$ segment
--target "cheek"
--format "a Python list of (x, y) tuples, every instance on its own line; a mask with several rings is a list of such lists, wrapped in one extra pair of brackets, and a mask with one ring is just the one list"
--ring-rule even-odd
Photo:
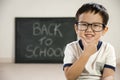
[(84, 36), (84, 31), (79, 31), (79, 29), (76, 33), (78, 37), (79, 36), (80, 38), (80, 36)]
[(104, 35), (101, 33), (96, 33), (96, 37), (98, 38)]

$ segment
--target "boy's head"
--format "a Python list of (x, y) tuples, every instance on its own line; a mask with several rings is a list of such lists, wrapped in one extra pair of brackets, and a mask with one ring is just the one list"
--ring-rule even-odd
[(75, 25), (75, 29), (78, 39), (81, 38), (81, 39), (84, 38), (86, 42), (92, 42), (94, 40), (99, 40), (101, 37), (102, 36), (107, 32), (108, 28), (107, 25), (106, 27), (109, 17), (109, 16), (106, 10), (102, 5), (94, 3), (89, 3), (85, 4), (81, 7), (79, 8), (76, 14), (76, 18), (77, 22)]
[(93, 12), (95, 14), (99, 13), (103, 20), (103, 24), (107, 25), (108, 19), (109, 21), (109, 16), (106, 9), (101, 5), (96, 3), (88, 3), (84, 4), (81, 8), (79, 8), (76, 14), (76, 20), (79, 21), (79, 16), (83, 13), (91, 12), (92, 13)]

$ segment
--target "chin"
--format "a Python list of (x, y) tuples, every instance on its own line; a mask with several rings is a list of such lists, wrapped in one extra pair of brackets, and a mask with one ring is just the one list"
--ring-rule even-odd
[(93, 42), (93, 39), (86, 39), (86, 42), (89, 43)]
[(86, 41), (87, 43), (91, 43), (93, 41), (87, 40)]

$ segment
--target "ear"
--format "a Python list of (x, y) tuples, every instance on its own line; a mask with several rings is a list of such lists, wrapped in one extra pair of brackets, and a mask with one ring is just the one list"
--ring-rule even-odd
[(76, 24), (74, 24), (74, 28), (77, 36), (78, 41), (79, 39), (79, 33), (78, 28)]
[(103, 31), (103, 36), (108, 30), (108, 28), (107, 25)]
[(76, 24), (74, 24), (74, 28), (77, 35), (78, 32), (78, 28)]

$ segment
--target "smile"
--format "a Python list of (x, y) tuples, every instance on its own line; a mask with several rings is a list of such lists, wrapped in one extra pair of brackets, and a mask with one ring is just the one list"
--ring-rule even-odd
[(94, 37), (94, 35), (92, 34), (85, 34), (85, 36), (89, 38)]

